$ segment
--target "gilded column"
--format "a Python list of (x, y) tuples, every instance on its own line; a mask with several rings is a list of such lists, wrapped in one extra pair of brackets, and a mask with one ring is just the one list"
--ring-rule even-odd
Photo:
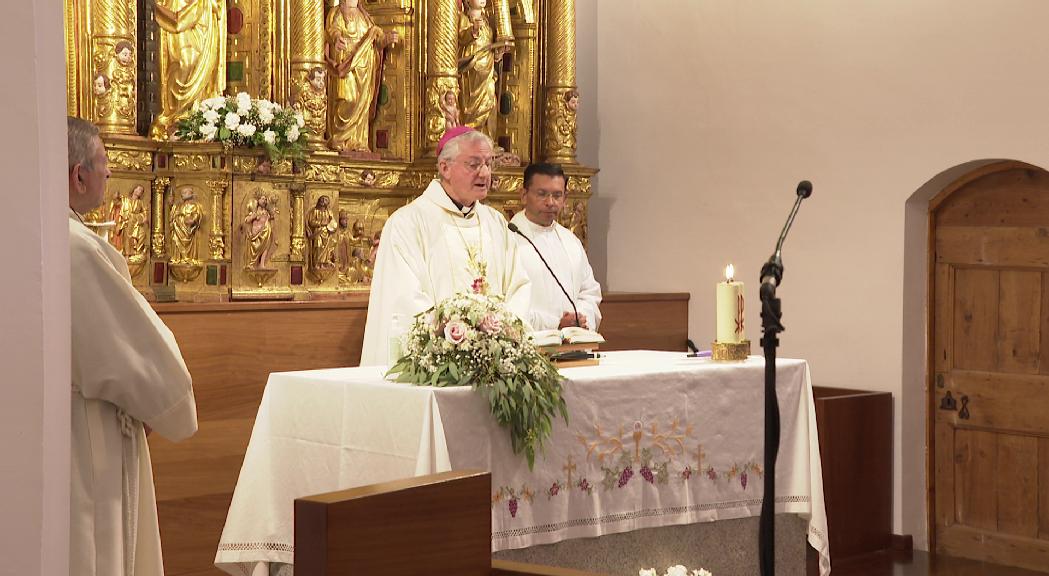
[(227, 180), (208, 180), (206, 183), (211, 192), (211, 205), (209, 243), (211, 260), (223, 260), (225, 256), (225, 248), (226, 244), (224, 230), (226, 219), (224, 212), (225, 198), (227, 187)]
[(305, 187), (302, 183), (294, 183), (289, 186), (289, 190), (291, 197), (291, 208), (292, 212), (290, 254), (289, 260), (293, 262), (303, 262), (305, 259), (304, 252), (306, 244), (305, 239), (304, 201)]
[(446, 127), (442, 100), (449, 91), (454, 95), (454, 100), (458, 100), (459, 89), (457, 70), (457, 31), (459, 11), (459, 0), (428, 0), (427, 11), (427, 42), (426, 97), (424, 118), (426, 125), (423, 147), (425, 154), (432, 157), (435, 153), (436, 146)]
[(544, 116), (542, 155), (547, 161), (565, 164), (576, 164), (576, 113), (579, 97), (576, 85), (576, 41), (575, 0), (552, 0), (547, 4), (546, 25), (546, 35), (547, 41), (545, 65)]
[(165, 214), (165, 200), (167, 188), (170, 183), (170, 178), (164, 177), (157, 177), (152, 184), (152, 254), (154, 258), (162, 258), (166, 255)]
[(308, 141), (313, 148), (323, 148), (327, 114), (326, 69), (324, 59), (324, 4), (316, 0), (289, 0), (290, 29), (289, 33), (290, 69), (290, 104), (295, 105), (303, 112), (309, 132)]
[(89, 5), (91, 26), (89, 48), (90, 60), (89, 77), (85, 79), (89, 105), (86, 110), (81, 110), (82, 116), (91, 120), (105, 133), (118, 134), (134, 134), (136, 129), (137, 109), (136, 20), (136, 3), (124, 0), (96, 0)]
[(496, 0), (494, 5), (495, 13), (495, 27), (496, 41), (513, 41), (514, 37), (510, 12), (510, 4), (509, 0)]

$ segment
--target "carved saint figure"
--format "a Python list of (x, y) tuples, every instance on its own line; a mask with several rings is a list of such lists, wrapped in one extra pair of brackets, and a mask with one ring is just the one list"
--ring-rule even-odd
[(460, 76), (460, 89), (462, 123), (492, 136), (495, 132), (496, 108), (497, 97), (496, 90), (496, 66), (510, 49), (509, 42), (496, 42), (494, 32), (486, 12), (487, 0), (467, 0), (460, 18), (459, 29), (459, 51), (458, 68)]
[(220, 95), (225, 90), (226, 72), (226, 0), (157, 0), (155, 7), (156, 20), (160, 30), (161, 109), (151, 128), (151, 136), (155, 139), (166, 139), (180, 116), (188, 112), (195, 102)]
[(112, 245), (128, 259), (129, 263), (136, 263), (144, 261), (146, 249), (146, 232), (148, 215), (146, 207), (142, 199), (144, 192), (144, 186), (136, 185), (128, 196), (118, 192), (109, 205), (109, 220), (114, 223), (109, 240)]
[(127, 198), (118, 190), (115, 194), (114, 198), (109, 202), (108, 220), (114, 223), (113, 227), (108, 239), (117, 251), (124, 254), (125, 234), (125, 217), (127, 206)]
[(306, 234), (310, 242), (309, 259), (309, 270), (322, 281), (335, 267), (335, 254), (334, 233), (337, 228), (336, 220), (330, 208), (330, 200), (327, 195), (323, 195), (318, 198), (316, 205), (307, 213)]
[(317, 66), (311, 69), (307, 74), (305, 83), (299, 81), (295, 107), (302, 112), (306, 125), (315, 136), (322, 137), (325, 131), (327, 102), (326, 80), (327, 74), (325, 68)]
[(365, 9), (359, 6), (359, 0), (343, 0), (338, 6), (332, 9), (326, 20), (325, 32), (326, 36), (325, 59), (330, 68), (333, 97), (329, 125), (330, 134), (329, 147), (340, 152), (369, 151), (369, 122), (374, 113), (382, 72), (383, 50), (397, 42), (399, 37), (396, 31), (386, 33), (375, 24)]
[(274, 227), (278, 212), (276, 208), (276, 197), (271, 198), (266, 195), (259, 189), (248, 203), (245, 216), (240, 226), (241, 231), (245, 238), (244, 268), (250, 270), (261, 270), (270, 269), (269, 260), (277, 243), (274, 237)]
[(170, 263), (175, 264), (198, 264), (198, 232), (204, 218), (203, 207), (195, 197), (195, 193), (193, 187), (185, 186), (180, 191), (181, 201), (172, 206), (169, 220), (171, 224), (171, 256)]
[(573, 210), (569, 218), (567, 228), (571, 232), (577, 236), (580, 240), (585, 242), (588, 234), (588, 227), (585, 212), (585, 206), (584, 202), (580, 200), (575, 202), (573, 206)]
[(445, 121), (445, 130), (461, 125), (458, 105), (455, 93), (449, 89), (443, 95), (441, 103), (441, 108)]
[(123, 252), (127, 258), (129, 263), (140, 263), (145, 261), (147, 248), (148, 216), (148, 210), (143, 198), (146, 189), (141, 185), (135, 185), (129, 196), (125, 198), (122, 211)]

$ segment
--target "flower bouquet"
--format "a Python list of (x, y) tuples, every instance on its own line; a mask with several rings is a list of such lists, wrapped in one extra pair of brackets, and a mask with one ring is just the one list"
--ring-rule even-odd
[(552, 422), (558, 412), (567, 422), (567, 410), (562, 394), (561, 377), (554, 366), (534, 345), (522, 321), (506, 309), (501, 297), (478, 293), (461, 293), (444, 300), (433, 308), (416, 316), (403, 344), (404, 355), (387, 372), (397, 381), (423, 386), (472, 386), (487, 398), (492, 413), (501, 426), (508, 427), (515, 455), (524, 452), (530, 468), (534, 466), (535, 455), (551, 432)]
[(214, 97), (195, 103), (190, 113), (178, 121), (175, 134), (179, 140), (190, 141), (219, 142), (229, 146), (252, 147), (261, 147), (265, 149), (270, 159), (274, 161), (287, 157), (300, 160), (304, 155), (304, 130), (305, 120), (301, 113), (283, 108), (278, 104), (262, 99), (253, 99), (246, 93), (242, 92), (233, 97)]

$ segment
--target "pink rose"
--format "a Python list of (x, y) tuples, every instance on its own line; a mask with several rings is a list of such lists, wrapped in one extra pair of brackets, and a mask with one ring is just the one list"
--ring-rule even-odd
[(488, 313), (482, 320), (479, 325), (480, 330), (488, 334), (498, 334), (502, 329), (502, 322), (493, 315)]
[(453, 344), (458, 345), (464, 341), (466, 337), (467, 326), (462, 321), (451, 321), (444, 327), (444, 334), (446, 339)]
[(487, 283), (485, 277), (478, 277), (473, 281), (471, 285), (471, 289), (474, 294), (487, 294)]

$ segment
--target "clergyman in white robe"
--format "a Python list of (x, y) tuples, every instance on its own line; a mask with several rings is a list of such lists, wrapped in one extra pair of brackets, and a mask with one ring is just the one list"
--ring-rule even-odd
[(190, 437), (197, 429), (195, 401), (189, 375), (173, 335), (131, 283), (125, 260), (110, 244), (84, 226), (78, 215), (71, 210), (69, 221), (71, 260), (71, 374), (72, 378), (70, 574), (90, 576), (148, 576), (164, 574), (151, 465), (143, 422), (163, 437), (175, 441)]
[(512, 239), (505, 218), (496, 210), (477, 201), (471, 209), (458, 207), (446, 193), (440, 181), (435, 179), (428, 186), (422, 195), (390, 216), (383, 229), (372, 284), (361, 361), (361, 365), (388, 365), (390, 338), (401, 335), (409, 329), (415, 315), (460, 292), (470, 292), (475, 278), (468, 264), (467, 245), (481, 248), (487, 267), (488, 293), (504, 295), (509, 309), (527, 321), (530, 293), (527, 277), (520, 263), (517, 243)]
[[(531, 282), (531, 305), (528, 320), (535, 330), (558, 329), (562, 316), (567, 312), (573, 312), (572, 304), (555, 281), (555, 275), (575, 304), (575, 308), (590, 330), (597, 331), (601, 320), (600, 304), (602, 300), (601, 288), (595, 277), (581, 241), (569, 230), (555, 221), (548, 227), (531, 222), (523, 209), (510, 220), (535, 244), (536, 250), (521, 236), (515, 235), (521, 255), (521, 260)], [(549, 271), (536, 253), (537, 248), (550, 266)]]

